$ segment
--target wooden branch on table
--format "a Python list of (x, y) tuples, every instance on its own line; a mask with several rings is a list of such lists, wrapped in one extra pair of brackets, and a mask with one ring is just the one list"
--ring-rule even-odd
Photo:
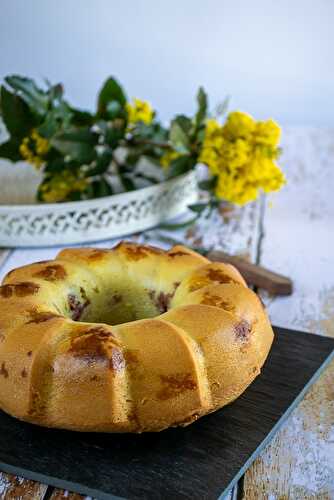
[(247, 283), (266, 290), (273, 295), (291, 295), (293, 290), (293, 284), (291, 279), (267, 269), (261, 266), (253, 264), (242, 258), (230, 255), (221, 251), (211, 251), (205, 256), (213, 261), (217, 261), (231, 264), (235, 266), (243, 276)]

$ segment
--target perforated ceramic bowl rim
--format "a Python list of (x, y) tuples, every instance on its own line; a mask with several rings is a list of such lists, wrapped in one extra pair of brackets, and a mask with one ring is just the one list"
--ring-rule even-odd
[(198, 201), (198, 188), (196, 172), (192, 171), (158, 184), (140, 189), (95, 199), (61, 203), (44, 204), (4, 205), (0, 206), (0, 246), (7, 247), (36, 247), (73, 244), (79, 244), (113, 239), (144, 231), (181, 215), (186, 212), (189, 205)]

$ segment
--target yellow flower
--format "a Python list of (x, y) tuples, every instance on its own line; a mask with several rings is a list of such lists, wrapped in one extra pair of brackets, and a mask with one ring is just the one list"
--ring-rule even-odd
[(227, 166), (231, 169), (236, 169), (242, 166), (248, 161), (250, 153), (251, 148), (248, 142), (244, 139), (238, 138), (233, 142), (225, 141), (225, 143), (222, 152), (222, 160), (226, 166)]
[(137, 98), (133, 98), (133, 104), (129, 103), (126, 104), (126, 107), (128, 115), (128, 120), (130, 124), (135, 124), (139, 122), (142, 122), (148, 125), (152, 122), (154, 112), (153, 109), (148, 101), (143, 101)]
[(223, 136), (230, 140), (240, 138), (249, 139), (255, 130), (256, 122), (249, 114), (237, 111), (229, 113), (225, 124), (223, 127)]
[(71, 193), (76, 192), (83, 192), (87, 188), (88, 184), (87, 179), (83, 178), (78, 178), (78, 176), (69, 171), (65, 170), (56, 174), (51, 178), (47, 181), (43, 183), (40, 189), (41, 193), (41, 198), (45, 201), (51, 203), (58, 202), (66, 200)]
[(251, 148), (248, 142), (242, 138), (238, 138), (234, 141), (230, 141), (224, 138), (224, 128), (215, 120), (211, 119), (207, 121), (204, 141), (201, 153), (199, 157), (199, 161), (208, 165), (211, 172), (216, 175), (225, 168), (234, 169), (240, 167), (248, 160)]
[(219, 175), (217, 185), (215, 191), (217, 198), (222, 199), (240, 205), (253, 201), (257, 198), (258, 194), (258, 190), (256, 186), (249, 182), (245, 176), (241, 174), (232, 174), (228, 172), (224, 172)]
[(40, 168), (43, 164), (45, 160), (45, 156), (49, 150), (49, 141), (39, 135), (35, 128), (34, 128), (29, 136), (24, 138), (19, 148), (20, 153), (23, 159), (34, 165), (36, 168)]
[(229, 115), (226, 122), (222, 127), (217, 121), (211, 119), (207, 121), (202, 149), (198, 160), (207, 165), (211, 173), (218, 178), (215, 190), (216, 197), (241, 205), (256, 199), (261, 191), (268, 192), (280, 189), (285, 182), (284, 175), (274, 160), (278, 157), (279, 149), (277, 148), (280, 136), (280, 128), (272, 119), (265, 122), (257, 122), (247, 114), (239, 112), (234, 112)]
[(201, 152), (198, 158), (199, 162), (207, 164), (210, 170), (214, 175), (218, 174), (219, 170), (219, 165), (221, 160), (221, 156), (225, 142), (225, 141), (222, 135), (222, 127), (217, 120), (213, 119), (208, 119), (206, 123), (205, 134)]
[(172, 150), (168, 150), (162, 157), (161, 155), (160, 162), (161, 166), (166, 169), (168, 168), (170, 164), (173, 160), (178, 158), (178, 157), (182, 155), (178, 152)]
[(254, 133), (254, 142), (258, 144), (262, 144), (276, 148), (279, 143), (281, 134), (281, 130), (278, 124), (274, 120), (270, 119), (266, 121), (261, 121), (257, 122)]

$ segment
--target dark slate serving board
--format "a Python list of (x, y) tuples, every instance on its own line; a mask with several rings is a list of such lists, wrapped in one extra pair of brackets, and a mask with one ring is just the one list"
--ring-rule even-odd
[(171, 429), (157, 434), (127, 435), (84, 434), (44, 429), (20, 422), (0, 412), (0, 470), (103, 499), (117, 498), (166, 500), (191, 499), (216, 499), (226, 494), (271, 439), (286, 418), (321, 372), (334, 356), (334, 339), (275, 327), (275, 342), (262, 373), (240, 398), (229, 406), (200, 420), (187, 428)]

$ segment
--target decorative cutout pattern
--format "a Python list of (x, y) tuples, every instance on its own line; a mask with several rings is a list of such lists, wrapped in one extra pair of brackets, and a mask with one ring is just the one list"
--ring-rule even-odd
[(71, 243), (80, 243), (118, 237), (135, 232), (142, 231), (183, 213), (188, 205), (197, 201), (198, 196), (195, 172), (192, 171), (177, 178), (152, 186), (138, 190), (93, 200), (54, 204), (0, 206), (0, 246), (29, 246), (59, 245)]

